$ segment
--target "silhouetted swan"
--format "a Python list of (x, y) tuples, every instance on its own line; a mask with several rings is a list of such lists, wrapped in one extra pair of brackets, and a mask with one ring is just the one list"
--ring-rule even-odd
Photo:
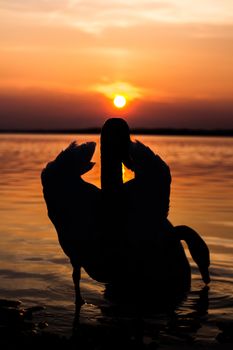
[[(82, 266), (92, 278), (116, 289), (125, 285), (137, 290), (137, 295), (143, 290), (149, 290), (152, 284), (156, 284), (156, 289), (160, 295), (169, 289), (172, 295), (189, 289), (191, 278), (190, 266), (180, 241), (182, 239), (186, 241), (194, 258), (198, 265), (205, 283), (209, 283), (209, 250), (205, 243), (196, 232), (187, 226), (175, 227), (167, 220), (169, 206), (170, 184), (171, 180), (169, 168), (161, 158), (140, 142), (134, 142), (130, 140), (128, 125), (125, 121), (119, 118), (111, 118), (104, 124), (101, 135), (101, 178), (102, 190), (84, 180), (80, 177), (94, 166), (91, 160), (95, 150), (95, 143), (90, 142), (79, 145), (73, 142), (42, 170), (41, 177), (44, 196), (48, 211), (48, 215), (55, 227), (58, 235), (59, 242), (64, 252), (68, 256), (73, 267), (73, 278), (76, 295), (76, 305), (80, 305), (83, 301), (80, 292), (80, 270)], [(124, 184), (122, 178), (122, 163), (133, 170), (136, 178)]]

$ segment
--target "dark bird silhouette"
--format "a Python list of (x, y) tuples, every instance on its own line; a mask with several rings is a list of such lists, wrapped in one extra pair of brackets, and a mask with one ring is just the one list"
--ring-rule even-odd
[[(95, 142), (90, 142), (79, 145), (74, 141), (42, 170), (41, 177), (44, 197), (48, 211), (48, 215), (57, 232), (59, 242), (64, 252), (69, 258), (73, 268), (73, 278), (76, 295), (76, 305), (80, 306), (83, 302), (80, 291), (80, 271), (82, 267), (94, 279), (100, 282), (106, 283), (108, 290), (126, 293), (126, 289), (134, 291), (136, 298), (144, 298), (151, 290), (150, 296), (164, 296), (179, 295), (190, 289), (191, 277), (191, 270), (181, 240), (187, 243), (193, 259), (198, 265), (204, 282), (209, 284), (209, 249), (199, 234), (187, 226), (174, 226), (168, 221), (171, 177), (169, 168), (165, 162), (148, 147), (137, 141), (131, 142), (128, 124), (120, 118), (109, 118), (104, 125), (101, 134), (101, 190), (95, 186), (83, 180), (82, 175), (92, 169), (94, 164), (91, 160), (95, 150)], [(122, 163), (135, 172), (135, 179), (123, 184), (122, 175)]]

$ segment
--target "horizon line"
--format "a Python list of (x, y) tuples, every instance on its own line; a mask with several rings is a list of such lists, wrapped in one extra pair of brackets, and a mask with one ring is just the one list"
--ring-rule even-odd
[[(179, 135), (183, 136), (187, 135), (188, 136), (233, 136), (233, 129), (219, 129), (195, 128), (154, 128), (139, 127), (135, 128), (130, 128), (130, 133), (133, 134), (158, 135), (175, 135), (179, 136)], [(0, 129), (0, 134), (10, 134), (8, 133), (17, 134), (30, 134), (28, 133), (35, 134), (71, 134), (75, 133), (80, 134), (100, 134), (101, 130), (101, 127), (88, 127), (84, 128), (57, 129), (34, 128), (32, 129)]]

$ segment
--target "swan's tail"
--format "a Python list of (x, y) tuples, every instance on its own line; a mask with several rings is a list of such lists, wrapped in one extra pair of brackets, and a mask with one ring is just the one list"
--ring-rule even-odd
[(179, 225), (181, 226), (175, 226), (174, 228), (180, 240), (184, 240), (186, 243), (189, 249), (191, 255), (196, 264), (197, 264), (203, 280), (205, 284), (209, 284), (210, 282), (209, 268), (210, 262), (210, 255), (208, 246), (196, 231), (189, 227), (184, 225)]

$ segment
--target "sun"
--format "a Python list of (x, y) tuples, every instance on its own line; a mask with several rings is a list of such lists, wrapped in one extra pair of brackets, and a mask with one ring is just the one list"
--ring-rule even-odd
[(126, 98), (124, 96), (120, 95), (116, 95), (113, 102), (116, 107), (119, 108), (123, 108), (126, 104)]

